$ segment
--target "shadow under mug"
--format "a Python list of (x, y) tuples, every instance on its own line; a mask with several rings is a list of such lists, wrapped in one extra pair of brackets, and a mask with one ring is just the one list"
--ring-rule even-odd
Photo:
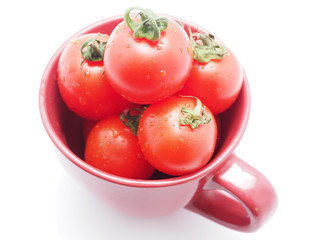
[[(68, 172), (85, 187), (99, 196), (113, 206), (129, 214), (142, 217), (156, 217), (166, 215), (184, 207), (189, 210), (204, 216), (227, 227), (240, 231), (251, 232), (259, 229), (274, 212), (277, 205), (277, 198), (274, 188), (270, 183), (261, 173), (232, 153), (238, 144), (247, 126), (250, 108), (250, 95), (248, 83), (245, 75), (241, 92), (238, 98), (231, 108), (218, 116), (221, 124), (220, 143), (211, 161), (203, 168), (191, 174), (178, 177), (156, 176), (151, 180), (139, 180), (123, 178), (103, 172), (87, 164), (83, 159), (84, 144), (82, 135), (83, 119), (68, 110), (59, 93), (56, 73), (59, 57), (66, 43), (85, 33), (105, 33), (110, 34), (117, 24), (123, 20), (119, 15), (93, 24), (75, 34), (59, 48), (48, 63), (42, 78), (39, 95), (40, 114), (45, 128), (55, 147), (59, 156), (58, 158)], [(182, 20), (185, 24), (197, 28), (195, 24)], [(182, 19), (173, 18), (178, 21)]]

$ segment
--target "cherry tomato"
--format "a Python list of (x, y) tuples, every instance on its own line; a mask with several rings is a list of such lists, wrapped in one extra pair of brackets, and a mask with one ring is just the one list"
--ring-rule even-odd
[(111, 116), (105, 119), (101, 120), (93, 127), (88, 136), (85, 149), (85, 161), (89, 164), (101, 170), (118, 176), (136, 179), (149, 179), (155, 170), (144, 158), (139, 146), (137, 137), (133, 134), (131, 129), (125, 126), (125, 125), (120, 119), (119, 115)]
[(170, 175), (182, 175), (193, 172), (203, 167), (212, 157), (215, 147), (217, 135), (217, 127), (215, 119), (209, 109), (202, 105), (198, 98), (188, 97), (174, 96), (150, 105), (143, 113), (139, 122), (138, 135), (139, 143), (146, 160), (158, 170)]
[[(200, 55), (194, 52), (195, 59), (193, 65), (190, 75), (182, 90), (178, 92), (178, 94), (185, 95), (191, 95), (197, 97), (211, 110), (213, 114), (218, 114), (229, 108), (236, 100), (241, 90), (243, 79), (243, 73), (241, 65), (235, 56), (230, 50), (225, 48), (225, 53), (220, 57), (218, 51), (218, 58), (217, 53), (213, 53), (213, 59), (202, 59)], [(195, 52), (195, 43), (194, 41), (193, 49)], [(213, 51), (217, 49), (217, 47), (212, 47)], [(203, 47), (198, 45), (197, 45), (196, 48)], [(223, 46), (219, 44), (218, 47)]]
[(90, 39), (97, 39), (91, 44), (98, 46), (98, 41), (100, 42), (100, 46), (103, 47), (103, 44), (108, 41), (108, 35), (100, 34), (86, 34), (68, 43), (61, 55), (58, 66), (58, 84), (61, 95), (64, 101), (71, 110), (82, 117), (96, 120), (101, 119), (110, 114), (116, 114), (121, 113), (123, 109), (127, 107), (130, 103), (113, 90), (105, 77), (103, 61), (103, 51), (100, 53), (102, 58), (90, 60), (85, 59), (81, 52), (83, 52), (90, 47), (87, 46), (81, 49), (85, 42)]
[[(131, 29), (125, 22), (121, 22), (112, 32), (105, 51), (104, 62), (107, 77), (111, 85), (117, 92), (130, 101), (141, 104), (149, 104), (165, 98), (172, 95), (181, 89), (187, 78), (192, 66), (192, 51), (191, 44), (185, 31), (179, 24), (168, 18), (167, 28), (161, 32), (158, 40), (151, 40), (133, 35), (137, 32)], [(148, 16), (153, 14), (144, 14), (144, 12), (139, 15), (147, 26), (148, 19), (144, 20), (144, 15)], [(153, 16), (157, 22), (157, 17)]]

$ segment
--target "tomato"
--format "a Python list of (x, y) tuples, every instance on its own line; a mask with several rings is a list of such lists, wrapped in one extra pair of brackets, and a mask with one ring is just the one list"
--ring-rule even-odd
[[(104, 63), (106, 70), (106, 76), (114, 89), (126, 99), (135, 103), (144, 104), (150, 104), (172, 95), (182, 88), (187, 79), (192, 66), (192, 49), (188, 36), (184, 30), (179, 24), (168, 18), (167, 28), (161, 32), (158, 40), (152, 40), (133, 35), (137, 32), (131, 29), (125, 21), (121, 22), (112, 32), (105, 51), (104, 59)], [(140, 15), (143, 21), (145, 15), (153, 15), (142, 13)], [(156, 16), (152, 16), (157, 20)], [(148, 18), (144, 23), (148, 22)]]
[(217, 127), (215, 119), (210, 110), (201, 104), (198, 98), (188, 97), (174, 96), (152, 104), (142, 113), (137, 134), (140, 146), (146, 160), (158, 170), (170, 175), (182, 175), (193, 172), (203, 167), (211, 158), (215, 149), (217, 134)]
[[(182, 90), (178, 92), (178, 94), (185, 95), (191, 95), (197, 97), (211, 110), (213, 114), (219, 114), (227, 109), (235, 102), (241, 90), (243, 79), (243, 73), (241, 65), (233, 53), (228, 48), (223, 56), (217, 57), (213, 55), (213, 59), (209, 59), (201, 61), (202, 58), (194, 60), (192, 69), (189, 77)], [(193, 44), (193, 48), (195, 51), (195, 44)], [(196, 59), (198, 54), (194, 53)]]
[(91, 130), (88, 136), (85, 148), (85, 161), (89, 164), (101, 170), (118, 176), (136, 179), (149, 179), (155, 170), (144, 158), (139, 146), (137, 137), (133, 134), (131, 129), (125, 126), (125, 125), (120, 119), (119, 115), (115, 115), (99, 121)]
[[(127, 107), (130, 103), (113, 90), (105, 77), (103, 61), (98, 59), (88, 60), (83, 58), (81, 51), (82, 46), (87, 40), (96, 38), (101, 44), (108, 41), (108, 35), (100, 34), (88, 34), (81, 36), (67, 44), (60, 57), (58, 65), (58, 84), (61, 95), (64, 101), (70, 110), (83, 117), (86, 118), (98, 120), (103, 118), (110, 114), (121, 113), (123, 109)], [(94, 45), (97, 45), (98, 41), (94, 41)], [(89, 48), (86, 47), (82, 50), (84, 51)]]

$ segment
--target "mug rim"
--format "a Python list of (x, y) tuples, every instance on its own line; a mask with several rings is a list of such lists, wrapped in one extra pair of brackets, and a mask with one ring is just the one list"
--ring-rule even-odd
[[(185, 175), (171, 178), (151, 180), (133, 179), (118, 176), (104, 172), (90, 165), (73, 153), (59, 137), (53, 128), (48, 116), (48, 110), (45, 103), (45, 94), (47, 86), (46, 82), (48, 78), (55, 61), (59, 58), (62, 51), (67, 43), (71, 40), (83, 34), (88, 33), (93, 29), (111, 21), (118, 21), (124, 18), (119, 15), (118, 16), (110, 17), (99, 21), (84, 28), (76, 33), (63, 43), (56, 51), (49, 61), (42, 76), (39, 94), (39, 108), (42, 121), (45, 129), (51, 140), (61, 153), (71, 162), (90, 174), (104, 180), (118, 184), (134, 187), (141, 187), (145, 188), (156, 187), (166, 187), (186, 183), (196, 179), (199, 179), (209, 175), (222, 163), (231, 155), (239, 143), (245, 131), (248, 122), (250, 110), (250, 93), (248, 81), (245, 72), (243, 71), (244, 74), (242, 88), (240, 94), (244, 94), (244, 110), (241, 114), (241, 119), (237, 120), (240, 122), (232, 140), (224, 150), (219, 152), (214, 158), (214, 161), (209, 162), (206, 166), (192, 173)], [(194, 26), (197, 25), (187, 21), (176, 17), (168, 16), (174, 19)]]

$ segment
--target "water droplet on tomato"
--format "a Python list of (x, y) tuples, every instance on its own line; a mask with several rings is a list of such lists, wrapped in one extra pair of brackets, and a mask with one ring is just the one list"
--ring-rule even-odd
[(113, 136), (113, 138), (117, 138), (120, 134), (116, 129), (112, 128), (111, 129)]
[(78, 89), (80, 88), (80, 84), (77, 82), (73, 82), (72, 85), (73, 88)]
[(178, 138), (179, 143), (183, 143), (184, 141), (184, 139), (180, 137), (179, 140)]
[(193, 53), (192, 51), (188, 46), (187, 51), (191, 56)]
[(145, 148), (148, 149), (149, 147), (149, 142), (147, 140), (145, 143)]
[(101, 148), (103, 144), (102, 142), (99, 142), (99, 148)]
[(76, 40), (72, 43), (75, 45), (81, 42), (79, 41), (81, 40)]
[(87, 104), (87, 100), (85, 98), (81, 97), (79, 97), (79, 103), (84, 106), (85, 105)]
[(168, 118), (166, 116), (165, 121), (168, 121)]
[(157, 61), (154, 59), (152, 61), (153, 64), (156, 64)]
[(151, 114), (150, 117), (152, 118), (156, 116), (155, 114)]
[(127, 43), (126, 48), (130, 48), (130, 46), (132, 45), (128, 44)]
[(156, 155), (156, 151), (154, 149), (152, 152), (152, 155)]
[(167, 76), (166, 75), (166, 71), (165, 70), (161, 70), (160, 72), (160, 76), (163, 77)]
[(110, 140), (109, 142), (108, 140), (106, 143), (107, 146), (110, 146), (111, 144)]
[(107, 156), (105, 155), (103, 155), (103, 159), (107, 159)]
[(156, 47), (157, 50), (162, 50), (162, 47), (158, 45)]

